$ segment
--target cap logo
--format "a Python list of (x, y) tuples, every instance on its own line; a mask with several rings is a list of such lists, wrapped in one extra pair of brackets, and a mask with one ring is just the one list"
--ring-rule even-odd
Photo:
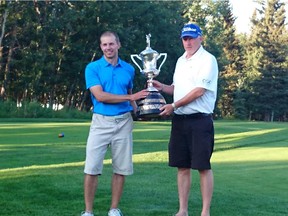
[(197, 29), (189, 27), (184, 27), (182, 31), (182, 32), (189, 31), (197, 32)]
[(181, 34), (181, 38), (182, 38), (186, 36), (188, 37), (197, 38), (197, 37), (202, 35), (202, 31), (201, 31), (200, 27), (199, 27), (195, 24), (189, 24), (185, 25), (182, 29)]

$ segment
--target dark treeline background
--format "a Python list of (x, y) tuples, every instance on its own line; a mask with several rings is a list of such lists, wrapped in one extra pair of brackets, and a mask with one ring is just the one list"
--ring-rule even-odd
[[(137, 67), (131, 62), (130, 54), (138, 54), (146, 48), (146, 34), (151, 33), (151, 47), (160, 53), (166, 52), (168, 56), (157, 79), (168, 84), (172, 82), (172, 78), (176, 61), (183, 52), (182, 44), (180, 38), (180, 31), (184, 23), (195, 22), (201, 26), (204, 33), (205, 40), (203, 46), (217, 57), (220, 72), (219, 83), (219, 93), (215, 117), (271, 121), (287, 121), (288, 105), (288, 39), (284, 3), (278, 0), (258, 1), (259, 7), (255, 12), (251, 20), (252, 26), (250, 34), (237, 34), (234, 22), (236, 18), (232, 12), (232, 8), (228, 0), (138, 1), (71, 1), (67, 0), (59, 1), (18, 1), (0, 0), (0, 112), (7, 117), (7, 110), (16, 109), (27, 104), (36, 104), (47, 109), (58, 109), (62, 107), (66, 109), (75, 109), (86, 112), (92, 109), (89, 94), (85, 87), (84, 74), (85, 67), (89, 62), (97, 59), (103, 55), (99, 47), (99, 35), (106, 30), (113, 30), (119, 34), (122, 46), (120, 50), (120, 57), (136, 67), (135, 91), (143, 89), (147, 79), (141, 75)], [(167, 96), (167, 101), (171, 102), (172, 98)]]

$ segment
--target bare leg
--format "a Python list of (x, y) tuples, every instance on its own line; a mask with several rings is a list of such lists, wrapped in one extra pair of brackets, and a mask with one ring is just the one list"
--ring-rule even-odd
[(202, 170), (204, 171), (199, 171), (200, 175), (200, 179), (202, 198), (202, 202), (203, 206), (202, 207), (202, 211), (201, 216), (210, 216), (210, 208), (213, 192), (214, 181), (213, 174), (212, 170)]
[(93, 212), (93, 205), (95, 193), (97, 189), (98, 181), (98, 176), (85, 174), (84, 181), (84, 189), (85, 207), (85, 211), (88, 212)]
[(188, 202), (190, 190), (191, 182), (190, 168), (178, 168), (177, 180), (178, 184), (178, 188), (179, 204), (179, 210), (177, 214), (174, 216), (187, 216), (188, 214)]
[(117, 208), (120, 201), (123, 190), (125, 180), (125, 176), (117, 174), (113, 174), (112, 181), (112, 194), (111, 207), (109, 208)]

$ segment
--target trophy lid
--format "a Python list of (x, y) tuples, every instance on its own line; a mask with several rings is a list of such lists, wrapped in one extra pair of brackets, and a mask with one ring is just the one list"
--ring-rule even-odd
[(147, 34), (149, 35), (146, 35), (146, 41), (147, 45), (146, 49), (141, 52), (140, 55), (141, 57), (149, 55), (154, 55), (158, 56), (159, 54), (157, 51), (153, 50), (150, 46), (150, 42), (151, 34)]
[(146, 49), (141, 52), (140, 55), (140, 56), (144, 57), (142, 56), (152, 55), (156, 55), (154, 54), (158, 55), (159, 53), (151, 48), (152, 47), (146, 47)]

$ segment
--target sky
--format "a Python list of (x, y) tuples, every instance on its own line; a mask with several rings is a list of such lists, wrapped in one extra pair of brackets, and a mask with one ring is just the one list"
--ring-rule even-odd
[[(253, 2), (253, 0), (230, 0), (230, 1), (232, 8), (233, 13), (236, 18), (235, 22), (236, 30), (239, 33), (249, 33), (251, 28), (250, 19), (252, 16), (254, 9), (258, 6), (260, 6), (258, 4)], [(282, 2), (286, 2), (286, 21), (288, 18), (288, 2), (287, 0)]]

